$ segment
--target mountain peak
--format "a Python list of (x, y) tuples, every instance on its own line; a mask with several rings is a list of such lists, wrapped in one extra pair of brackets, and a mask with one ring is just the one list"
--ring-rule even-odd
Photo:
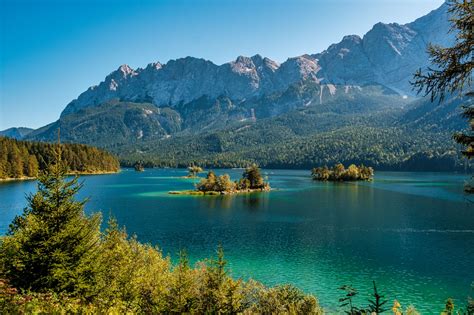
[(244, 55), (240, 55), (236, 58), (235, 63), (237, 63), (248, 64), (252, 62), (252, 58), (251, 57), (243, 56)]
[(151, 69), (158, 70), (162, 68), (162, 64), (159, 62), (152, 62), (154, 63), (149, 63), (145, 69)]
[(341, 42), (352, 42), (359, 43), (363, 40), (362, 39), (360, 36), (353, 34), (355, 35), (348, 35), (344, 36)]
[(119, 71), (123, 74), (124, 78), (125, 77), (127, 76), (136, 74), (134, 70), (129, 66), (127, 64), (123, 64), (116, 70)]

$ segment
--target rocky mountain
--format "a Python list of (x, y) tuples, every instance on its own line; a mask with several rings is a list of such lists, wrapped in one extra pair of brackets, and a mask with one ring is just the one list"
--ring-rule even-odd
[(409, 82), (413, 74), (417, 69), (426, 67), (428, 63), (428, 56), (425, 49), (429, 43), (444, 46), (448, 46), (453, 43), (455, 34), (447, 32), (450, 28), (447, 3), (444, 3), (441, 7), (418, 19), (411, 23), (403, 25), (395, 23), (388, 24), (378, 23), (362, 37), (354, 35), (344, 37), (342, 41), (329, 47), (326, 51), (311, 56), (317, 60), (321, 68), (320, 76), (324, 78), (323, 82), (330, 82), (334, 84), (356, 84), (360, 85), (377, 83), (388, 87), (403, 95), (414, 95)]
[(97, 86), (93, 86), (83, 93), (75, 100), (68, 104), (61, 116), (75, 112), (83, 108), (96, 106), (113, 99), (136, 102), (147, 102), (152, 103), (159, 107), (168, 106), (174, 106), (191, 102), (204, 96), (211, 99), (226, 97), (234, 101), (267, 95), (284, 90), (296, 83), (305, 80), (319, 81), (316, 75), (319, 69), (316, 60), (308, 55), (291, 58), (281, 65), (267, 58), (262, 58), (259, 54), (252, 57), (240, 56), (234, 61), (219, 66), (207, 60), (190, 57), (172, 60), (165, 64), (153, 63), (142, 69), (132, 69), (127, 65), (123, 65), (109, 75)]
[(413, 22), (403, 25), (395, 23), (389, 24), (378, 23), (368, 32), (362, 38), (356, 35), (345, 36), (342, 41), (331, 46), (321, 53), (290, 58), (281, 64), (259, 55), (251, 57), (238, 56), (236, 60), (221, 65), (217, 65), (207, 60), (190, 57), (172, 60), (164, 64), (158, 62), (150, 64), (144, 68), (132, 69), (127, 65), (123, 65), (109, 75), (99, 85), (91, 87), (66, 106), (62, 116), (75, 112), (83, 108), (96, 106), (113, 99), (124, 101), (151, 103), (159, 107), (174, 106), (191, 102), (204, 96), (211, 99), (226, 97), (234, 102), (283, 92), (296, 83), (308, 81), (320, 84), (322, 89), (327, 88), (333, 91), (337, 88), (347, 89), (354, 86), (381, 85), (402, 95), (413, 95), (409, 80), (416, 69), (426, 66), (428, 61), (426, 47), (428, 43), (447, 45), (454, 40), (453, 34), (448, 34), (449, 24), (446, 4), (444, 4), (439, 8)]
[(14, 128), (9, 128), (5, 130), (0, 131), (0, 136), (3, 136), (16, 139), (21, 139), (27, 136), (30, 132), (34, 130), (34, 129), (23, 127), (12, 127)]
[(415, 97), (409, 82), (414, 72), (428, 64), (426, 45), (431, 43), (447, 46), (453, 42), (454, 34), (448, 34), (449, 27), (447, 5), (443, 6), (409, 24), (377, 24), (362, 37), (351, 35), (320, 53), (290, 58), (281, 64), (259, 55), (249, 57), (239, 56), (233, 61), (220, 65), (207, 60), (189, 57), (169, 61), (164, 64), (157, 62), (135, 70), (124, 64), (108, 75), (103, 82), (88, 89), (67, 105), (58, 121), (30, 133), (26, 139), (54, 140), (56, 128), (61, 127), (62, 141), (92, 144), (112, 150), (125, 161), (137, 160), (152, 161), (156, 165), (176, 165), (177, 158), (183, 163), (199, 162), (225, 166), (239, 166), (254, 160), (264, 166), (285, 166), (304, 167), (316, 163), (331, 163), (337, 160), (349, 162), (362, 162), (387, 168), (405, 165), (437, 165), (436, 159), (449, 160), (449, 165), (459, 165), (450, 139), (452, 131), (465, 128), (456, 108), (463, 101), (455, 97), (437, 107), (426, 99)]

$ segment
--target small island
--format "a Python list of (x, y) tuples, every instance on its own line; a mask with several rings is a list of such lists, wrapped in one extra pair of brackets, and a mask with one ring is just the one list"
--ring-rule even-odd
[(373, 167), (367, 167), (362, 164), (358, 166), (354, 164), (352, 164), (346, 169), (342, 163), (337, 163), (333, 168), (328, 168), (327, 166), (314, 168), (312, 169), (311, 174), (313, 180), (324, 181), (368, 181), (372, 180), (374, 173)]
[(134, 166), (135, 171), (139, 172), (143, 172), (145, 169), (143, 165), (140, 161), (139, 161), (135, 163)]
[(239, 193), (243, 193), (269, 191), (271, 190), (269, 183), (265, 181), (261, 174), (260, 168), (254, 164), (245, 169), (241, 179), (233, 182), (228, 174), (217, 176), (212, 170), (208, 172), (207, 176), (198, 183), (195, 190), (177, 191), (170, 191), (169, 194), (200, 195), (226, 195)]
[(192, 165), (188, 167), (188, 175), (184, 176), (184, 178), (198, 178), (198, 174), (202, 172), (203, 172), (203, 168), (199, 167), (199, 166)]

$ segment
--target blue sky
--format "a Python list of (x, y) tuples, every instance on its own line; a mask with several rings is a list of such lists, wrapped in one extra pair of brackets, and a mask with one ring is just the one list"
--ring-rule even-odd
[(251, 56), (258, 53), (280, 62), (291, 56), (320, 52), (332, 43), (340, 41), (344, 35), (353, 34), (363, 35), (377, 22), (409, 22), (440, 6), (443, 0), (191, 0), (94, 0), (0, 0), (0, 130), (15, 126), (40, 127), (57, 119), (65, 106), (90, 86), (97, 84), (109, 73), (125, 63), (135, 68), (157, 61), (164, 62), (169, 60), (187, 56), (201, 57), (219, 64), (235, 59), (239, 55)]

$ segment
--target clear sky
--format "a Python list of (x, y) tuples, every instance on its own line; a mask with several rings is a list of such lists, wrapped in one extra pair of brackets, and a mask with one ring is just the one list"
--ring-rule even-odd
[(163, 63), (169, 60), (187, 56), (201, 57), (220, 64), (233, 60), (239, 55), (251, 56), (257, 53), (280, 62), (297, 55), (320, 52), (346, 35), (352, 34), (363, 35), (377, 22), (390, 22), (407, 23), (440, 6), (444, 0), (168, 0), (0, 0), (0, 130), (15, 126), (39, 127), (56, 120), (66, 105), (90, 86), (97, 84), (108, 74), (124, 63), (134, 67), (143, 67), (152, 62), (159, 61)]

